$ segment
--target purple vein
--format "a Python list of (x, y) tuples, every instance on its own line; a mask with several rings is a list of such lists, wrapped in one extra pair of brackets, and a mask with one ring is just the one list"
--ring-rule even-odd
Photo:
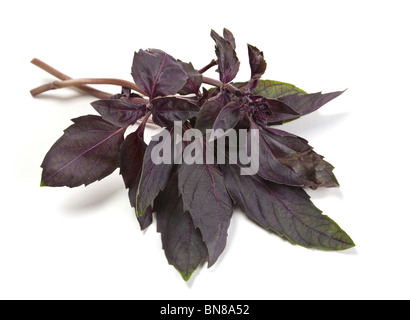
[(150, 99), (151, 101), (152, 99), (152, 98), (156, 84), (158, 80), (159, 76), (162, 71), (164, 67), (165, 62), (166, 54), (163, 54), (163, 57), (159, 68), (158, 69), (153, 82), (151, 86)]
[(218, 226), (217, 239), (219, 239), (221, 238), (222, 228), (222, 220), (221, 213), (220, 200), (216, 191), (216, 186), (215, 179), (211, 171), (210, 166), (211, 165), (206, 165), (206, 167), (211, 178), (213, 193), (216, 200), (217, 208), (218, 222)]
[(57, 174), (66, 168), (74, 162), (78, 160), (80, 158), (85, 154), (97, 147), (111, 138), (122, 131), (125, 131), (126, 128), (120, 128), (110, 135), (98, 143), (84, 151), (76, 157), (61, 168), (59, 169), (48, 178), (50, 178), (54, 177)]
[[(196, 192), (199, 186), (199, 181), (202, 179), (197, 179), (197, 181), (195, 185), (194, 189), (191, 193), (191, 198), (189, 201), (188, 208), (185, 210), (191, 210), (192, 208), (192, 203), (194, 200)], [(195, 171), (194, 169), (189, 173), (189, 177), (185, 180), (185, 182), (189, 180)], [(204, 167), (199, 175), (199, 178), (201, 178), (205, 170), (205, 167)], [(188, 166), (190, 166), (189, 164)], [(188, 200), (187, 198), (186, 200)], [(188, 201), (187, 202), (188, 204)]]
[(85, 177), (90, 174), (95, 170), (97, 166), (100, 162), (103, 157), (107, 154), (110, 149), (111, 149), (112, 145), (111, 142), (110, 144), (109, 142), (107, 147), (103, 153), (99, 158), (93, 165), (88, 172), (84, 174), (84, 178)]

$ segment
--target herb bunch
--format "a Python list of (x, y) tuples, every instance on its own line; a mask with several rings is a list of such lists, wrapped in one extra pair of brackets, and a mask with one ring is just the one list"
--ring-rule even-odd
[[(261, 80), (267, 66), (263, 52), (254, 46), (247, 45), (251, 72), (249, 80), (245, 82), (233, 82), (238, 72), (240, 64), (235, 51), (236, 47), (235, 38), (229, 30), (223, 29), (223, 37), (212, 30), (211, 36), (215, 42), (216, 58), (202, 69), (195, 69), (192, 64), (177, 60), (162, 50), (152, 49), (135, 51), (131, 72), (134, 82), (116, 79), (72, 79), (37, 59), (31, 62), (61, 79), (31, 90), (33, 96), (52, 89), (74, 86), (98, 98), (90, 104), (100, 115), (88, 115), (73, 119), (73, 123), (55, 143), (46, 155), (42, 164), (41, 186), (68, 187), (86, 186), (111, 174), (118, 168), (128, 192), (130, 204), (135, 210), (142, 230), (149, 227), (155, 215), (167, 261), (178, 270), (187, 281), (197, 267), (207, 261), (209, 267), (215, 263), (225, 248), (234, 203), (238, 205), (251, 220), (295, 244), (310, 248), (329, 250), (343, 250), (354, 246), (353, 241), (336, 223), (314, 206), (304, 188), (337, 187), (338, 183), (333, 173), (333, 167), (302, 138), (276, 128), (281, 124), (311, 113), (340, 95), (343, 91), (309, 94), (293, 85), (271, 80)], [(182, 134), (194, 128), (203, 138), (199, 149), (208, 151), (215, 148), (213, 140), (222, 141), (228, 151), (227, 133), (245, 130), (247, 143), (256, 135), (258, 143), (258, 168), (256, 174), (241, 174), (249, 168), (239, 161), (224, 163), (217, 160), (216, 154), (211, 161), (205, 161), (204, 155), (196, 156), (196, 161), (189, 163), (181, 161), (181, 156), (198, 152), (183, 139), (176, 139), (176, 123), (180, 124)], [(146, 145), (144, 133), (148, 121), (164, 129), (163, 139), (153, 139)], [(114, 95), (91, 88), (88, 84), (110, 84), (122, 86), (122, 93)], [(166, 154), (154, 151), (165, 145), (179, 146), (173, 150), (168, 162), (162, 161)], [(218, 66), (219, 80), (204, 77), (203, 73), (214, 66)], [(207, 131), (211, 129), (219, 133), (210, 138)], [(128, 127), (137, 128), (125, 137)]]

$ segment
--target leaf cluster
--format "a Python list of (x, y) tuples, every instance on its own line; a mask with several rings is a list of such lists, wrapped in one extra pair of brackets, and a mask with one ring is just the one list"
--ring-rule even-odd
[[(183, 62), (158, 49), (139, 50), (134, 56), (131, 71), (134, 82), (140, 90), (138, 94), (123, 86), (121, 94), (92, 102), (92, 106), (100, 116), (88, 115), (73, 119), (73, 123), (56, 142), (44, 158), (41, 185), (77, 187), (101, 180), (118, 169), (128, 190), (130, 205), (134, 207), (142, 230), (150, 226), (155, 215), (167, 259), (187, 281), (199, 265), (207, 261), (209, 267), (214, 264), (225, 248), (234, 204), (238, 205), (251, 220), (295, 244), (310, 248), (329, 250), (342, 250), (354, 246), (353, 241), (336, 223), (314, 206), (304, 188), (337, 187), (338, 183), (333, 173), (333, 167), (302, 138), (276, 128), (281, 124), (311, 113), (340, 95), (343, 91), (309, 94), (293, 85), (273, 80), (261, 80), (267, 66), (263, 52), (254, 46), (248, 45), (250, 76), (247, 82), (233, 82), (240, 67), (234, 35), (225, 28), (222, 36), (212, 30), (211, 36), (214, 41), (219, 80), (209, 79), (190, 63)], [(222, 164), (217, 161), (198, 161), (190, 163), (180, 161), (183, 154), (190, 152), (188, 143), (176, 135), (175, 123), (179, 123), (182, 134), (193, 128), (204, 137), (201, 148), (207, 151), (214, 147), (206, 133), (210, 129), (219, 132), (246, 130), (248, 142), (256, 132), (259, 143), (259, 162), (257, 174), (241, 175), (248, 168), (239, 162)], [(144, 133), (148, 120), (163, 128), (162, 140), (153, 138), (147, 145)], [(165, 155), (154, 151), (165, 145), (179, 146), (172, 151), (169, 162), (160, 162)], [(212, 137), (226, 144), (226, 134)], [(127, 128), (132, 128), (133, 132), (125, 136)], [(204, 84), (212, 84), (211, 88), (205, 88)]]

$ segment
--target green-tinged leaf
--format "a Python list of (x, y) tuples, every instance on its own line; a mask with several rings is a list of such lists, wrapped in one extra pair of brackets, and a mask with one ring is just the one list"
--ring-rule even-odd
[(350, 248), (354, 246), (352, 239), (332, 220), (328, 217), (322, 214), (320, 210), (313, 205), (309, 197), (303, 189), (277, 184), (264, 180), (256, 175), (240, 175), (238, 166), (232, 165), (221, 165), (222, 170), (225, 178), (225, 183), (231, 197), (249, 217), (263, 227), (287, 238), (291, 243), (310, 248), (315, 248), (327, 250), (342, 250)]
[(160, 193), (155, 201), (155, 208), (157, 219), (157, 230), (161, 233), (162, 245), (169, 263), (175, 267), (180, 273), (185, 281), (189, 280), (192, 274), (197, 268), (201, 264), (205, 262), (208, 256), (208, 252), (206, 246), (203, 241), (201, 233), (199, 229), (195, 228), (193, 221), (189, 212), (183, 210), (183, 204), (181, 196), (178, 195), (178, 183), (177, 174), (172, 174), (165, 189)]
[(309, 94), (293, 85), (285, 83), (269, 80), (260, 80), (259, 84), (253, 92), (253, 94), (262, 96), (266, 98), (277, 99), (282, 102), (295, 111), (298, 114), (294, 116), (289, 115), (289, 116), (283, 118), (279, 118), (275, 121), (274, 119), (269, 119), (268, 123), (274, 124), (277, 122), (278, 124), (296, 119), (301, 116), (308, 114), (318, 109), (346, 91), (339, 91), (322, 94), (321, 92)]
[(302, 95), (307, 93), (299, 88), (291, 84), (272, 80), (260, 80), (256, 88), (252, 92), (257, 95), (260, 95), (267, 98), (278, 98), (294, 94)]
[[(145, 119), (138, 127), (136, 131), (128, 135), (122, 145), (121, 148), (120, 174), (122, 175), (126, 188), (131, 188), (136, 185), (138, 185), (139, 180), (142, 170), (143, 163), (145, 151), (147, 147), (146, 143), (144, 141), (144, 132), (146, 123)], [(133, 206), (135, 206), (135, 199), (131, 200)]]
[[(120, 172), (123, 178), (125, 185), (128, 190), (129, 200), (132, 207), (136, 208), (136, 200), (139, 183), (141, 177), (143, 165), (144, 156), (147, 146), (144, 140), (144, 134), (146, 122), (148, 118), (145, 118), (138, 127), (136, 131), (128, 135), (121, 147)], [(137, 217), (139, 223), (142, 230), (146, 229), (152, 222), (152, 208), (150, 206), (142, 217)]]

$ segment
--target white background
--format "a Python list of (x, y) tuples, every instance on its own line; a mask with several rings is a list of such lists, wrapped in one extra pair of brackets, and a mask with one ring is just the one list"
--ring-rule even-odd
[[(410, 63), (408, 1), (238, 1), (15, 1), (0, 2), (1, 60), (1, 131), (0, 298), (9, 299), (408, 299), (410, 282), (409, 235), (410, 216), (409, 203), (409, 85)], [(234, 215), (229, 232), (228, 244), (219, 261), (211, 268), (201, 267), (186, 284), (175, 269), (167, 263), (155, 224), (145, 232), (140, 231), (118, 171), (108, 178), (85, 188), (40, 188), (41, 163), (46, 152), (76, 116), (95, 113), (89, 103), (95, 99), (71, 89), (63, 89), (32, 98), (28, 90), (55, 79), (31, 64), (30, 59), (37, 57), (73, 77), (114, 77), (131, 80), (130, 69), (134, 51), (139, 49), (158, 48), (199, 68), (214, 58), (214, 43), (209, 35), (212, 28), (221, 33), (224, 26), (230, 29), (236, 37), (241, 67), (237, 80), (246, 80), (249, 75), (246, 44), (250, 43), (263, 50), (269, 66), (264, 78), (293, 83), (308, 92), (347, 90), (344, 94), (315, 113), (291, 123), (282, 128), (306, 138), (333, 166), (341, 188), (309, 191), (315, 204), (342, 227), (354, 240), (356, 247), (344, 252), (326, 252), (294, 246), (257, 226), (237, 210)], [(103, 87), (116, 94), (119, 88)], [(216, 77), (215, 72), (209, 70), (207, 76)]]

